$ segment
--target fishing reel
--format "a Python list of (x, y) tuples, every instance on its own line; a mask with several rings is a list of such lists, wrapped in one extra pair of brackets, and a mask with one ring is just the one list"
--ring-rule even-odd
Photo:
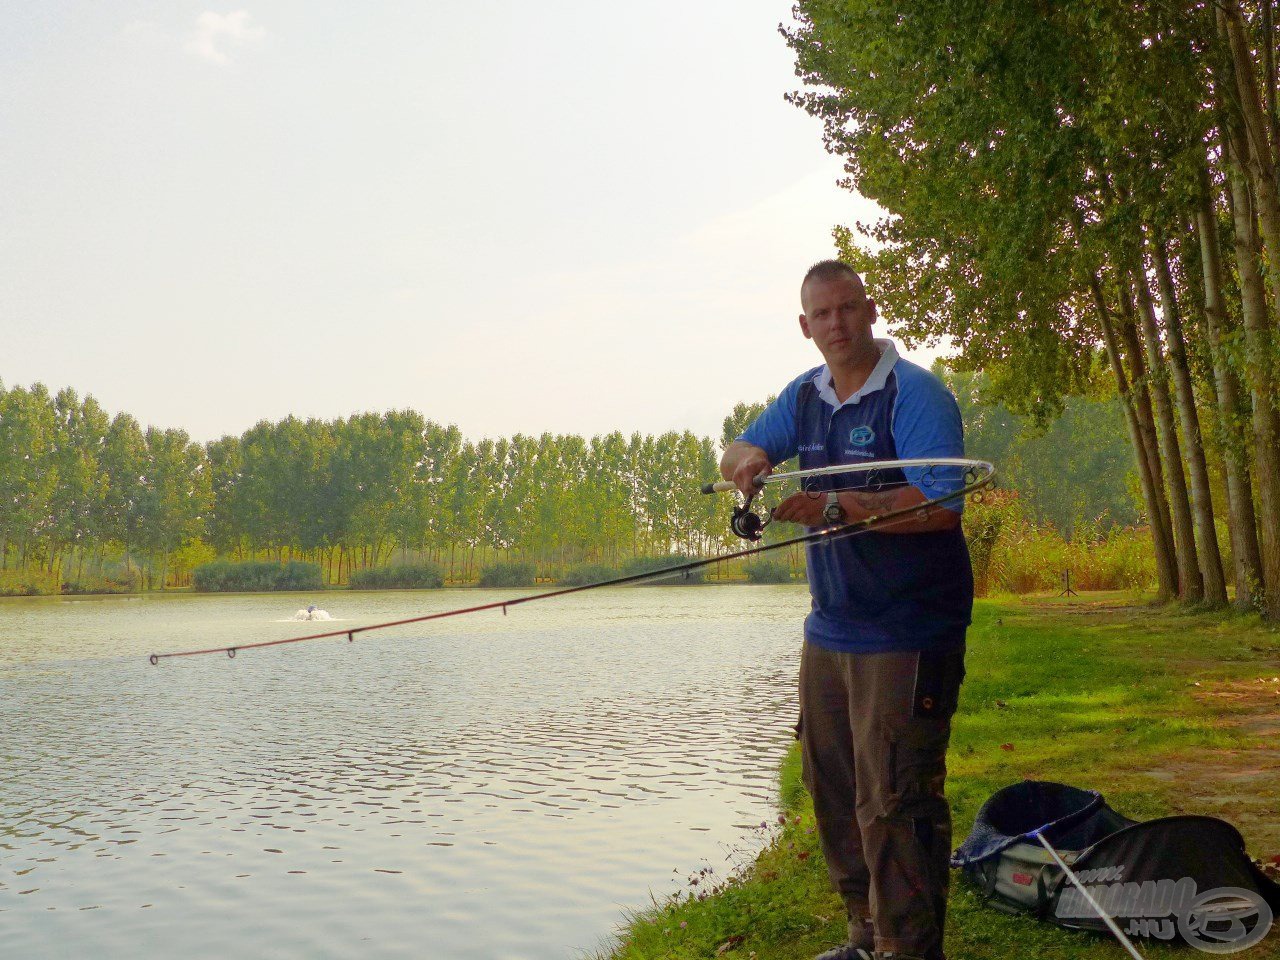
[(763, 535), (763, 531), (773, 519), (772, 509), (763, 516), (751, 510), (752, 503), (755, 498), (754, 494), (747, 497), (743, 504), (734, 506), (730, 523), (731, 530), (734, 534), (743, 539), (754, 542), (761, 540)]

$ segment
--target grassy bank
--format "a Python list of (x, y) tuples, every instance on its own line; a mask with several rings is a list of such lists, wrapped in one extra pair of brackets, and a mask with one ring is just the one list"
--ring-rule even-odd
[[(1028, 776), (1100, 789), (1117, 811), (1139, 820), (1184, 812), (1220, 816), (1240, 827), (1253, 856), (1280, 854), (1280, 763), (1273, 745), (1280, 727), (1280, 633), (1253, 620), (1222, 614), (1171, 612), (1140, 606), (1121, 595), (1093, 594), (1071, 602), (1038, 599), (979, 602), (970, 636), (968, 672), (949, 757), (948, 792), (953, 804), (956, 843), (966, 835), (982, 802), (996, 789)], [(844, 939), (843, 910), (829, 886), (813, 829), (811, 804), (799, 780), (799, 755), (793, 748), (780, 771), (781, 821), (770, 843), (744, 873), (708, 891), (703, 881), (678, 901), (664, 903), (631, 918), (614, 959), (738, 957), (777, 960), (808, 957)], [(946, 951), (951, 960), (1004, 960), (1009, 956), (1103, 959), (1124, 955), (1114, 941), (997, 913), (954, 877)], [(1250, 960), (1280, 956), (1280, 931), (1260, 945), (1235, 955)], [(1146, 956), (1187, 958), (1194, 950), (1143, 946)]]

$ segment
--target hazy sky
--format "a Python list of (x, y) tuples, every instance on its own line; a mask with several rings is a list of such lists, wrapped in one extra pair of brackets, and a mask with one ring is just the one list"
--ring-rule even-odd
[(574, 2), (373, 3), (253, 2), (243, 7), (180, 2), (0, 2), (0, 380), (92, 392), (106, 408), (207, 439), (286, 415), (337, 417), (361, 410), (412, 407), (473, 437), (516, 433), (693, 430), (714, 434), (732, 403), (770, 394), (820, 357), (797, 330), (798, 281), (808, 263), (831, 254), (830, 227), (875, 215), (866, 202), (836, 187), (841, 165), (822, 150), (820, 124), (782, 99), (797, 84), (789, 50), (775, 28), (790, 17), (790, 0), (736, 0), (628, 5)]

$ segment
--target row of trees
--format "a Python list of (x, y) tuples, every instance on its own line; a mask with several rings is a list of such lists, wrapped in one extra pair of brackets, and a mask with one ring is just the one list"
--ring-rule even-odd
[[(443, 564), (452, 580), (473, 580), (478, 565), (497, 559), (534, 562), (548, 572), (587, 561), (616, 567), (628, 559), (677, 552), (700, 556), (730, 545), (727, 501), (698, 493), (701, 483), (716, 478), (720, 451), (763, 407), (741, 403), (726, 417), (719, 441), (690, 434), (515, 437), (469, 443), (454, 426), (442, 426), (411, 411), (363, 414), (336, 421), (284, 419), (200, 446), (180, 430), (143, 429), (128, 413), (109, 418), (90, 396), (82, 400), (70, 388), (53, 395), (39, 385), (0, 390), (0, 570), (36, 571), (53, 583), (89, 585), (113, 565), (130, 569), (135, 558), (157, 584), (183, 579), (194, 563), (214, 558), (316, 561), (330, 583), (348, 581), (352, 572), (397, 560), (427, 558)], [(969, 426), (971, 451), (1007, 467), (1033, 516), (1068, 526), (1076, 516), (1136, 519), (1113, 453), (1123, 439), (1113, 402), (1080, 402), (1041, 436), (1026, 436), (1013, 413), (980, 403), (981, 378), (945, 373), (960, 399)], [(1089, 460), (1077, 468), (1071, 442), (1090, 437)], [(1099, 459), (1110, 462), (1111, 473), (1090, 466)]]
[(239, 437), (228, 436), (202, 447), (180, 430), (143, 429), (128, 413), (108, 418), (91, 396), (82, 401), (68, 388), (53, 396), (41, 385), (6, 390), (0, 384), (0, 568), (37, 569), (61, 584), (101, 570), (108, 549), (145, 559), (163, 584), (175, 553), (197, 541), (207, 546), (197, 557), (311, 559), (322, 564), (330, 581), (346, 580), (352, 569), (386, 563), (397, 549), (445, 562), (453, 578), (471, 579), (478, 561), (498, 557), (561, 565), (586, 559), (615, 563), (626, 557), (669, 553), (704, 554), (727, 541), (724, 502), (698, 493), (701, 483), (718, 478), (719, 444), (688, 432), (646, 436), (524, 436), (475, 442), (410, 410), (358, 415), (335, 421), (289, 419), (260, 423)]
[(82, 581), (87, 566), (100, 572), (108, 546), (159, 560), (162, 583), (172, 553), (201, 534), (211, 497), (210, 474), (203, 449), (179, 429), (142, 428), (128, 413), (110, 418), (91, 396), (81, 401), (73, 390), (63, 389), (53, 396), (41, 385), (6, 390), (0, 383), (0, 568), (46, 571), (56, 584)]
[(1280, 305), (1280, 133), (1272, 0), (1129, 0), (1052, 4), (1029, 0), (799, 0), (796, 28), (784, 30), (807, 88), (792, 99), (823, 122), (827, 147), (845, 159), (850, 185), (888, 211), (880, 222), (836, 233), (845, 258), (868, 273), (875, 297), (909, 340), (948, 334), (958, 346), (960, 367), (987, 372), (992, 392), (1016, 411), (1048, 418), (1093, 378), (1098, 354), (1105, 355), (1122, 408), (1138, 472), (1163, 594), (1223, 604), (1229, 595), (1214, 517), (1225, 519), (1230, 533), (1229, 565), (1238, 604), (1260, 603), (1272, 617), (1280, 616), (1280, 420), (1277, 416), (1277, 309)]
[(981, 374), (940, 371), (957, 399), (965, 425), (966, 453), (997, 464), (1001, 486), (1017, 492), (1019, 508), (1026, 520), (1042, 528), (1052, 528), (1066, 539), (1088, 539), (1095, 531), (1106, 531), (1114, 525), (1132, 527), (1144, 523), (1137, 483), (1127, 443), (1123, 416), (1118, 399), (1100, 384), (1099, 395), (1066, 397), (1060, 415), (1047, 424), (1037, 425), (1032, 418), (1016, 414), (1002, 404), (986, 402), (985, 395), (991, 392), (988, 379)]

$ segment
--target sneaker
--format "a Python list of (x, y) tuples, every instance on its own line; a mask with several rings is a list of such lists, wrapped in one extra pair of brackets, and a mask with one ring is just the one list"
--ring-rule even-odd
[(874, 930), (870, 922), (850, 920), (848, 925), (849, 941), (817, 956), (813, 960), (874, 960)]
[(875, 960), (876, 955), (871, 951), (850, 943), (845, 943), (817, 955), (813, 960)]

